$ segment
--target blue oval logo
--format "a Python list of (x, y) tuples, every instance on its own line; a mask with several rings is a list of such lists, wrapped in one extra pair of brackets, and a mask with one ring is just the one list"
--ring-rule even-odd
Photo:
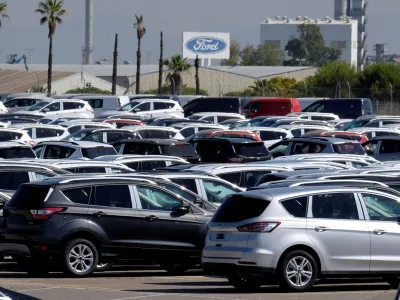
[(185, 44), (186, 49), (196, 54), (214, 54), (219, 53), (223, 51), (227, 48), (227, 43), (223, 40), (218, 38), (212, 37), (196, 37), (187, 41)]

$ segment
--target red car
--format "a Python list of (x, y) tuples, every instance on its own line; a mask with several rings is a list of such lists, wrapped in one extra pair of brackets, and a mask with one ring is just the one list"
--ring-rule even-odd
[(316, 131), (311, 131), (303, 135), (303, 136), (308, 137), (330, 137), (346, 139), (360, 142), (361, 145), (363, 143), (369, 140), (366, 135), (364, 134), (354, 132), (342, 131), (334, 131), (314, 130)]
[(262, 141), (258, 135), (256, 133), (248, 131), (231, 130), (211, 129), (207, 129), (209, 130), (204, 130), (200, 131), (194, 135), (192, 135), (189, 139), (191, 140), (199, 138), (243, 138), (261, 142)]

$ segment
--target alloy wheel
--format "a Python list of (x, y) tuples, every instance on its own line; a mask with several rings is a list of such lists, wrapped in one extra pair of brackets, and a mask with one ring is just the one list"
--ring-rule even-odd
[(306, 258), (302, 256), (296, 256), (291, 259), (287, 265), (286, 270), (286, 276), (290, 283), (295, 286), (300, 287), (304, 287), (309, 283), (312, 278), (313, 274), (313, 270), (311, 262)]
[(79, 273), (83, 273), (87, 271), (92, 267), (94, 260), (94, 254), (92, 250), (89, 246), (82, 244), (78, 244), (71, 248), (69, 252), (69, 257), (68, 261), (70, 266), (75, 272)]

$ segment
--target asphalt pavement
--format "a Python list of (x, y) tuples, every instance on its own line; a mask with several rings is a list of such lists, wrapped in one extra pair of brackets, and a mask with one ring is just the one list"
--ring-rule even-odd
[(334, 279), (317, 284), (311, 292), (300, 294), (292, 294), (283, 292), (276, 286), (266, 286), (256, 293), (238, 293), (230, 286), (225, 278), (205, 276), (199, 271), (192, 271), (182, 276), (171, 276), (164, 271), (144, 269), (133, 271), (113, 271), (96, 274), (89, 278), (64, 278), (62, 274), (54, 273), (45, 278), (33, 278), (24, 273), (1, 269), (0, 274), (0, 290), (14, 300), (34, 300), (38, 299), (49, 300), (122, 300), (138, 299), (149, 300), (159, 298), (163, 300), (256, 300), (262, 299), (275, 300), (315, 300), (319, 299), (328, 300), (394, 300), (396, 291), (390, 289), (386, 283), (371, 279), (367, 280), (343, 279), (338, 280)]

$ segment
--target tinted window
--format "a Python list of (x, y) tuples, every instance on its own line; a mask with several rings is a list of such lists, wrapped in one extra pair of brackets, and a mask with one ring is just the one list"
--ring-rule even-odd
[(306, 217), (307, 213), (307, 208), (308, 198), (306, 197), (300, 197), (302, 198), (297, 198), (283, 201), (281, 202), (282, 206), (286, 209), (288, 213), (295, 217), (300, 217), (302, 218)]
[(263, 131), (259, 131), (261, 132), (257, 132), (261, 140), (265, 141), (278, 139), (282, 139), (286, 137), (288, 135), (285, 133), (277, 132)]
[(267, 208), (270, 203), (270, 201), (254, 198), (250, 198), (243, 195), (232, 195), (227, 197), (215, 214), (211, 222), (222, 222), (227, 223), (238, 222), (257, 217), (261, 215)]
[(64, 110), (68, 110), (77, 109), (78, 107), (76, 103), (74, 102), (63, 102), (63, 108)]
[(0, 172), (0, 189), (13, 190), (17, 190), (21, 184), (26, 183), (30, 181), (29, 178), (28, 172), (25, 171), (21, 172), (12, 172), (8, 171), (6, 172)]
[(106, 173), (105, 167), (77, 167), (77, 173)]
[(13, 196), (7, 204), (6, 207), (12, 207), (22, 209), (32, 209), (39, 208), (46, 198), (49, 191), (49, 187), (45, 186), (21, 185)]
[(170, 178), (170, 180), (177, 184), (182, 186), (191, 191), (197, 194), (198, 194), (196, 183), (195, 179), (184, 179)]
[(162, 153), (160, 154), (167, 155), (176, 156), (185, 158), (186, 157), (193, 157), (193, 156), (197, 157), (197, 155), (195, 151), (191, 145), (189, 144), (178, 144), (174, 146), (161, 146)]
[(36, 138), (44, 138), (57, 136), (56, 132), (52, 129), (44, 128), (36, 128)]
[(392, 140), (383, 140), (380, 147), (379, 154), (392, 153), (400, 152), (400, 144), (398, 141)]
[(96, 147), (94, 148), (83, 148), (81, 149), (83, 157), (89, 158), (91, 159), (95, 158), (99, 156), (110, 155), (116, 155), (117, 153), (115, 149), (110, 147)]
[(237, 154), (248, 157), (253, 157), (268, 156), (269, 152), (263, 143), (248, 143), (246, 144), (235, 144), (234, 146), (234, 150), (235, 148)]
[(154, 110), (159, 110), (168, 109), (168, 107), (166, 103), (162, 102), (155, 102), (153, 103), (154, 107)]
[(344, 154), (359, 154), (361, 155), (366, 153), (360, 144), (353, 143), (349, 144), (351, 143), (347, 144), (334, 144), (332, 145), (335, 153)]
[(75, 203), (88, 205), (91, 191), (91, 187), (85, 187), (81, 188), (76, 188), (72, 189), (62, 190), (62, 193), (71, 201)]
[(124, 135), (122, 133), (114, 132), (108, 132), (107, 134), (106, 132), (107, 138), (107, 143), (110, 143), (118, 141), (124, 139)]
[(123, 154), (144, 154), (142, 155), (151, 154), (160, 154), (157, 146), (153, 145), (144, 144), (138, 143), (139, 144), (131, 143), (126, 143), (123, 150)]
[(164, 161), (143, 161), (141, 171), (147, 171), (154, 170), (158, 168), (166, 167), (166, 162)]
[(165, 139), (170, 137), (166, 135), (165, 131), (159, 130), (147, 130), (148, 138), (153, 139)]
[(61, 107), (60, 109), (60, 104), (58, 101), (57, 103), (53, 103), (46, 106), (44, 109), (50, 111), (60, 111)]
[(12, 148), (4, 149), (0, 149), (0, 158), (8, 159), (17, 158), (36, 158), (36, 156), (34, 152), (33, 152), (31, 148), (23, 147), (10, 147)]
[(182, 203), (181, 201), (169, 194), (161, 190), (152, 187), (140, 186), (136, 186), (138, 192), (142, 208), (142, 209), (149, 210), (171, 211), (175, 208), (180, 206)]
[(76, 149), (68, 147), (52, 145), (47, 145), (45, 151), (43, 158), (48, 159), (62, 159), (70, 157), (76, 150)]
[(191, 136), (191, 135), (195, 134), (195, 128), (191, 127), (192, 128), (187, 128), (180, 131), (181, 135), (186, 138), (187, 137)]
[(330, 219), (359, 219), (359, 217), (355, 198), (353, 193), (335, 193), (333, 194), (329, 194), (315, 195), (311, 198), (313, 199), (312, 206), (312, 212), (314, 218)]
[(246, 171), (244, 175), (245, 175), (244, 180), (244, 184), (242, 187), (248, 188), (256, 186), (259, 181), (263, 175), (271, 173), (271, 171), (266, 171), (266, 170), (264, 171)]
[(203, 180), (203, 184), (206, 192), (207, 198), (210, 202), (217, 203), (222, 203), (226, 196), (228, 195), (237, 193), (240, 190), (235, 190), (230, 186), (224, 183), (214, 180)]
[(251, 103), (250, 107), (250, 111), (253, 112), (257, 112), (259, 111), (261, 107), (261, 103), (257, 102), (253, 102), (255, 103)]
[(91, 107), (95, 109), (96, 108), (102, 108), (103, 106), (103, 99), (85, 99), (86, 103), (87, 101)]
[(90, 204), (93, 205), (104, 206), (109, 207), (128, 208), (132, 208), (132, 204), (131, 199), (129, 187), (128, 185), (110, 185), (106, 186), (97, 186), (94, 197), (91, 198)]
[(326, 145), (308, 142), (294, 142), (292, 146), (291, 153), (292, 155), (301, 154), (318, 153), (322, 152)]
[(0, 131), (0, 141), (8, 141), (12, 140), (12, 136), (11, 136), (10, 132)]
[(277, 157), (284, 156), (286, 155), (287, 147), (288, 149), (289, 142), (282, 142), (275, 144), (270, 147), (269, 146), (269, 150), (273, 157)]
[(292, 135), (295, 137), (300, 137), (302, 134), (301, 129), (294, 129), (292, 130), (291, 131)]
[(143, 103), (139, 105), (134, 108), (134, 112), (136, 109), (140, 109), (137, 111), (149, 111), (151, 110), (150, 103), (151, 102), (145, 102), (147, 103)]
[(240, 186), (241, 172), (237, 172), (235, 173), (220, 174), (217, 176), (235, 185)]
[(383, 196), (371, 194), (362, 194), (363, 200), (367, 208), (368, 214), (371, 220), (380, 221), (397, 221), (400, 214), (400, 205), (399, 201), (394, 200), (394, 199)]
[(140, 163), (138, 162), (133, 162), (129, 163), (125, 163), (123, 164), (130, 168), (136, 171), (140, 171), (139, 167)]
[(399, 134), (392, 132), (375, 132), (375, 136), (377, 137), (382, 136), (388, 136), (399, 135)]
[(218, 123), (228, 120), (232, 119), (236, 119), (231, 117), (233, 116), (218, 116), (217, 119)]
[(184, 190), (179, 187), (175, 186), (171, 184), (165, 183), (157, 183), (157, 185), (170, 191), (175, 194), (180, 196), (185, 199), (191, 202), (196, 202), (197, 198), (196, 196)]
[(99, 133), (94, 133), (87, 136), (81, 139), (82, 140), (87, 141), (91, 141), (100, 143), (104, 143), (103, 137), (103, 133), (101, 132), (97, 132)]

